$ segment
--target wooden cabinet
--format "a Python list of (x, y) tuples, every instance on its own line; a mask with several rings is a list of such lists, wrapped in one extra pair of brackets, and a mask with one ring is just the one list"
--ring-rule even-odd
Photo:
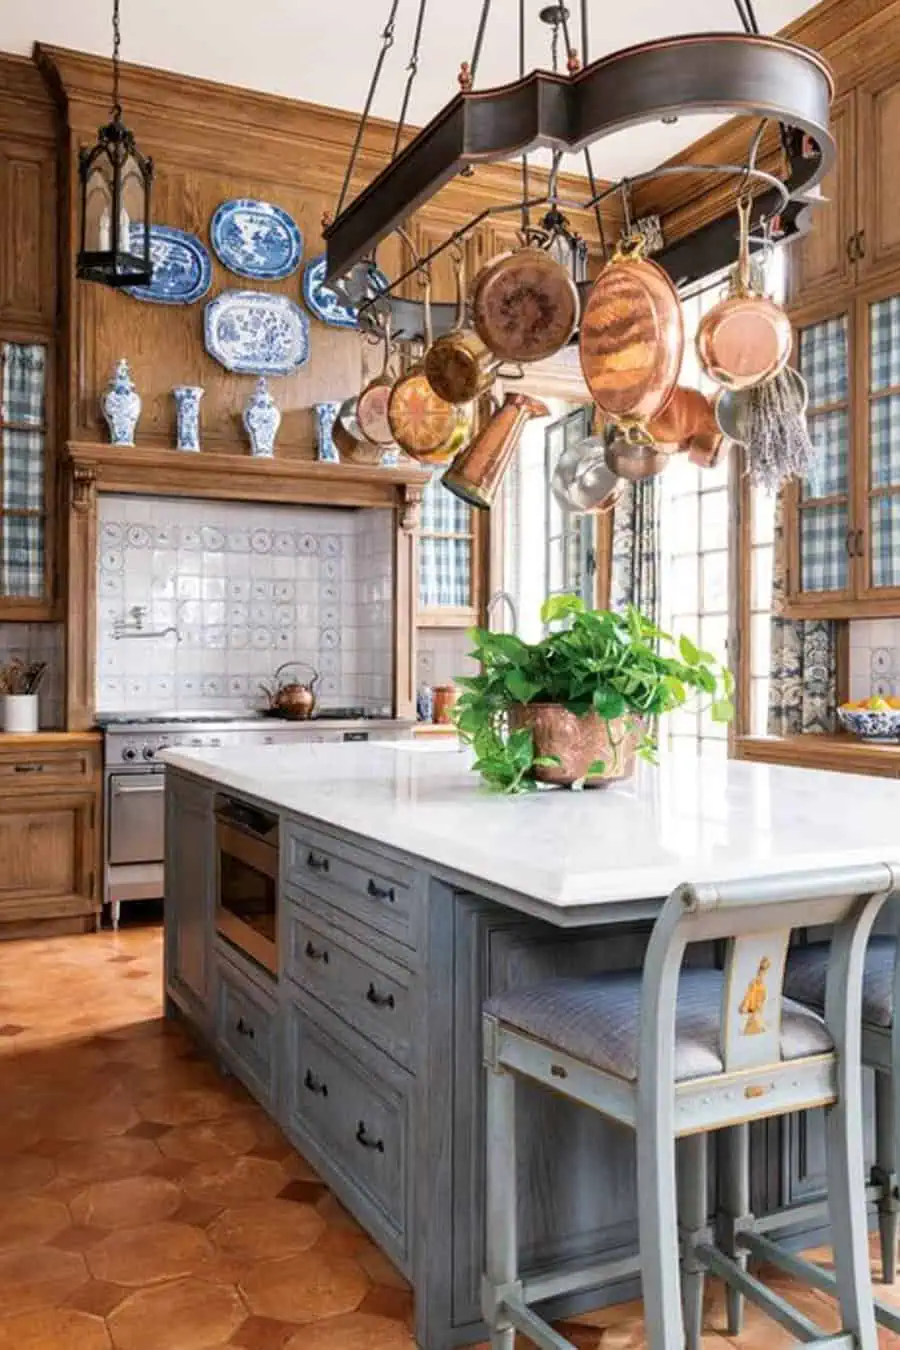
[(57, 298), (56, 274), (57, 260), (57, 183), (55, 146), (33, 141), (23, 130), (21, 135), (0, 135), (0, 331), (14, 329), (20, 333), (31, 332), (42, 335), (52, 330), (56, 320)]
[(832, 109), (832, 129), (837, 148), (835, 164), (822, 183), (823, 203), (812, 207), (812, 227), (804, 237), (792, 246), (789, 253), (791, 293), (792, 301), (803, 303), (820, 294), (826, 294), (837, 286), (842, 288), (850, 283), (853, 273), (853, 238), (856, 216), (855, 169), (856, 98), (852, 93), (834, 101)]
[(5, 785), (0, 798), (0, 938), (79, 930), (92, 927), (99, 909), (101, 753), (99, 738), (47, 735), (6, 737), (0, 744), (0, 782)]
[(212, 941), (216, 880), (212, 791), (172, 774), (167, 784), (166, 807), (165, 895), (166, 921), (165, 980), (166, 994), (202, 1032), (210, 1033), (212, 1014)]

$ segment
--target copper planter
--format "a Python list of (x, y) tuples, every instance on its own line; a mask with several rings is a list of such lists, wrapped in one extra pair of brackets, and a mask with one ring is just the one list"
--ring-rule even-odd
[[(632, 777), (636, 754), (643, 732), (639, 719), (630, 716), (606, 720), (592, 711), (580, 717), (561, 705), (532, 703), (527, 705), (514, 705), (510, 710), (510, 730), (527, 728), (532, 731), (535, 757), (556, 757), (558, 764), (534, 767), (533, 773), (536, 781), (568, 787), (582, 779), (589, 788)], [(602, 773), (588, 776), (586, 771), (599, 759), (605, 766)]]

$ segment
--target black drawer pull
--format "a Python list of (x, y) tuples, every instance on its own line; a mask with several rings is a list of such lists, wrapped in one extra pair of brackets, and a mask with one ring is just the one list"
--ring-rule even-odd
[(385, 1008), (394, 1009), (395, 1005), (395, 999), (393, 993), (383, 994), (378, 992), (373, 983), (370, 982), (366, 996), (366, 999), (377, 1008)]
[(315, 1095), (319, 1095), (323, 1097), (328, 1097), (328, 1088), (326, 1083), (322, 1080), (315, 1077), (309, 1068), (304, 1076), (304, 1086)]
[(358, 1143), (363, 1147), (383, 1154), (385, 1150), (382, 1139), (374, 1139), (369, 1136), (364, 1121), (359, 1121), (355, 1137)]
[(307, 855), (306, 864), (309, 869), (317, 872), (327, 874), (330, 870), (330, 862), (328, 858), (322, 855), (318, 855), (314, 851), (310, 850)]
[(45, 765), (40, 763), (27, 764), (16, 764), (14, 767), (14, 772), (20, 774), (43, 773)]
[(254, 1028), (244, 1021), (243, 1017), (239, 1017), (236, 1025), (236, 1029), (239, 1034), (246, 1036), (251, 1040), (255, 1040), (255, 1032)]
[(367, 893), (369, 897), (381, 901), (387, 901), (391, 903), (395, 903), (395, 891), (393, 887), (382, 887), (378, 885), (374, 879), (370, 878), (367, 887)]
[(320, 961), (325, 964), (329, 964), (329, 953), (327, 949), (315, 947), (311, 940), (308, 940), (305, 949), (305, 955), (311, 960), (316, 961)]

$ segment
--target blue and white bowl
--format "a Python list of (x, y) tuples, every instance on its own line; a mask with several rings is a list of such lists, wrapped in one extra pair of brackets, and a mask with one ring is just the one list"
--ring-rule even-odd
[(864, 740), (893, 741), (900, 739), (900, 709), (877, 710), (855, 709), (838, 707), (838, 716), (845, 729)]

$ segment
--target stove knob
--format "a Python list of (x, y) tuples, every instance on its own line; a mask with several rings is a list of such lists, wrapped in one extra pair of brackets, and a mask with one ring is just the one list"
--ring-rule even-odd
[(122, 753), (122, 759), (128, 762), (132, 762), (137, 759), (138, 755), (137, 749), (133, 746), (124, 746)]
[(203, 738), (198, 736), (194, 736), (190, 738), (189, 745), (199, 747), (203, 745)]
[(156, 751), (155, 747), (149, 744), (145, 744), (142, 751), (144, 760), (151, 761), (155, 758)]

